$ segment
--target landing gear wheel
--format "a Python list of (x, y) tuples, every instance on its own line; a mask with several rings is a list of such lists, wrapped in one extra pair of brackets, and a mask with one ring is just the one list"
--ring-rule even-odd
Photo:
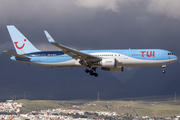
[(93, 71), (91, 69), (89, 72), (91, 76), (94, 75)]
[(93, 74), (95, 75), (93, 76), (98, 77), (98, 74), (96, 73)]
[(87, 69), (84, 71), (87, 73), (90, 71)]
[(89, 75), (93, 76), (97, 77), (98, 75), (98, 73), (96, 73), (96, 69), (98, 69), (94, 67), (92, 68), (88, 68), (90, 69), (86, 68), (85, 71), (85, 72), (91, 74)]
[(162, 65), (163, 71), (162, 69), (162, 73), (165, 73), (166, 65)]

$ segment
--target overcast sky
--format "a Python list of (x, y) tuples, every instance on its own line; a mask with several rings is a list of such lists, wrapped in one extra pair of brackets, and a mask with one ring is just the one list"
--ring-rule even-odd
[(12, 44), (5, 25), (14, 24), (29, 40), (39, 48), (45, 50), (56, 50), (56, 48), (48, 43), (42, 30), (47, 30), (54, 38), (58, 42), (67, 46), (73, 47), (77, 49), (105, 49), (138, 48), (159, 48), (166, 49), (178, 54), (179, 50), (180, 26), (180, 1), (178, 0), (131, 0), (61, 0), (0, 0), (0, 31), (1, 41), (0, 50), (5, 50), (14, 49)]
[[(59, 43), (79, 50), (84, 49), (107, 49), (142, 48), (153, 49), (153, 48), (169, 50), (178, 56), (180, 56), (180, 8), (180, 0), (0, 0), (0, 37), (1, 35), (0, 54), (1, 54), (3, 50), (10, 50), (14, 49), (9, 34), (5, 25), (14, 25), (37, 47), (42, 50), (57, 50), (59, 49), (49, 44), (45, 36), (43, 31), (47, 30), (55, 40)], [(118, 79), (123, 74), (114, 74)], [(130, 76), (128, 72), (126, 76)], [(180, 64), (177, 62), (173, 64)], [(139, 69), (138, 67), (133, 70)]]

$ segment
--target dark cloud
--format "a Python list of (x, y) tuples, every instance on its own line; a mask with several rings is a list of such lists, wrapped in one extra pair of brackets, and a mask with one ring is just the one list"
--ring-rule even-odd
[(0, 94), (1, 96), (0, 101), (5, 101), (6, 99), (10, 99), (13, 95), (17, 95), (17, 99), (22, 99), (25, 91), (26, 93), (26, 99), (49, 99), (56, 100), (61, 99), (65, 100), (74, 99), (89, 99), (96, 100), (98, 90), (100, 93), (100, 99), (118, 99), (124, 97), (130, 97), (137, 96), (138, 94), (125, 88), (124, 87), (121, 82), (117, 80), (114, 76), (112, 76), (110, 72), (104, 72), (99, 69), (97, 70), (100, 76), (96, 78), (93, 76), (88, 75), (90, 74), (85, 73), (83, 68), (79, 68), (71, 69), (72, 68), (56, 69), (48, 68), (37, 66), (24, 64), (19, 62), (15, 62), (10, 60), (8, 54), (2, 53), (0, 60), (1, 64), (0, 71)]
[[(71, 1), (73, 0), (61, 1), (54, 0), (52, 1), (45, 0), (31, 1), (26, 1), (16, 0), (12, 1), (8, 0), (2, 2), (1, 7), (1, 11), (0, 15), (2, 16), (0, 25), (3, 32), (7, 24), (13, 24), (21, 30), (30, 40), (36, 44), (48, 44), (43, 34), (43, 30), (49, 31), (55, 39), (59, 42), (68, 46), (73, 46), (82, 49), (90, 48), (88, 49), (125, 48), (162, 48), (166, 49), (167, 46), (160, 43), (164, 42), (168, 43), (170, 42), (177, 46), (178, 39), (171, 40), (172, 36), (180, 37), (176, 32), (180, 30), (179, 23), (179, 19), (175, 19), (178, 17), (168, 17), (171, 12), (167, 12), (161, 13), (159, 9), (153, 9), (155, 5), (158, 6), (159, 4), (156, 5), (154, 1), (144, 2), (140, 0), (136, 1), (114, 0), (101, 0), (97, 2), (88, 0), (79, 0)], [(3, 43), (6, 41), (2, 39)]]

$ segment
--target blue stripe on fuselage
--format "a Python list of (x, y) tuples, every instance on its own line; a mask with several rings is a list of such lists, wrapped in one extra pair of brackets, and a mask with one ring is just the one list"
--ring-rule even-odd
[(56, 56), (60, 55), (64, 55), (65, 54), (61, 51), (40, 51), (42, 52), (37, 52), (25, 54), (23, 55), (31, 57), (38, 56), (36, 57), (49, 56), (54, 56), (52, 55)]

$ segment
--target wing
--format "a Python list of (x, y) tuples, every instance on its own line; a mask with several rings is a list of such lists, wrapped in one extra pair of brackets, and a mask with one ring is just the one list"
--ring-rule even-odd
[(84, 53), (79, 51), (63, 45), (56, 43), (55, 41), (50, 35), (47, 31), (44, 31), (47, 38), (50, 43), (59, 48), (63, 50), (62, 51), (66, 54), (67, 54), (73, 58), (77, 60), (78, 59), (80, 59), (80, 61), (84, 61), (85, 60), (87, 62), (94, 62), (101, 61), (101, 59), (102, 58), (98, 57), (88, 54)]
[(7, 51), (3, 51), (6, 53), (12, 56), (13, 56), (24, 59), (31, 59), (31, 58), (21, 55), (13, 53)]

